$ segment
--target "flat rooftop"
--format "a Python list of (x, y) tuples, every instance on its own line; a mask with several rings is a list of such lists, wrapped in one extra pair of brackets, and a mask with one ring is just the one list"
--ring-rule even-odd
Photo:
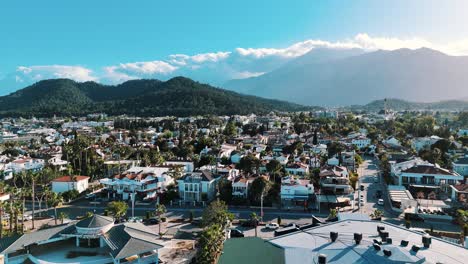
[[(429, 248), (422, 247), (422, 234), (394, 225), (382, 222), (359, 220), (346, 220), (316, 227), (282, 236), (269, 240), (270, 243), (284, 249), (284, 263), (318, 263), (318, 254), (323, 254), (327, 255), (327, 263), (445, 263), (465, 263), (468, 256), (468, 250), (458, 245), (454, 244), (432, 237), (432, 242)], [(380, 239), (377, 230), (378, 225), (385, 226), (385, 231), (389, 232), (389, 237), (393, 240), (392, 244), (382, 243), (380, 251), (375, 250), (373, 246), (373, 239)], [(363, 238), (361, 242), (358, 246), (354, 240), (354, 232), (362, 233)], [(331, 242), (330, 235), (331, 231), (338, 232), (338, 238), (335, 242)], [(421, 245), (421, 249), (417, 252), (413, 252), (410, 248), (414, 245)], [(392, 254), (390, 257), (384, 256), (383, 249), (391, 250)], [(401, 240), (406, 240), (410, 243), (405, 247), (400, 245)]]

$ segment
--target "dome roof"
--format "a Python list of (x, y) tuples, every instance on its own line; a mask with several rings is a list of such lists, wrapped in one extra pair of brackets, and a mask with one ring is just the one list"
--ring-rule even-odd
[(76, 227), (83, 228), (95, 228), (104, 227), (110, 224), (113, 224), (114, 222), (113, 218), (108, 217), (96, 214), (92, 216), (84, 219), (80, 221), (76, 224)]

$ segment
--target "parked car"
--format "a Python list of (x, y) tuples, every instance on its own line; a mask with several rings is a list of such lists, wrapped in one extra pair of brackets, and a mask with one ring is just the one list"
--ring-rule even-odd
[(377, 203), (378, 205), (382, 205), (383, 207), (384, 203), (384, 200), (383, 199), (379, 199)]
[(279, 228), (279, 224), (275, 223), (268, 223), (266, 226), (266, 228), (271, 230), (275, 230)]
[(230, 236), (233, 237), (243, 237), (245, 236), (243, 232), (241, 230), (235, 229), (231, 229), (230, 232)]
[(160, 222), (159, 219), (155, 218), (150, 218), (145, 220), (145, 224), (150, 225), (160, 224), (158, 223)]
[(405, 213), (405, 219), (411, 220), (413, 221), (417, 221), (424, 222), (424, 218), (417, 214), (409, 213)]
[(94, 200), (96, 198), (96, 194), (94, 193), (88, 193), (90, 194), (86, 194), (85, 197), (87, 200)]
[(32, 215), (30, 215), (24, 214), (23, 217), (24, 222), (25, 221), (29, 221), (32, 220)]

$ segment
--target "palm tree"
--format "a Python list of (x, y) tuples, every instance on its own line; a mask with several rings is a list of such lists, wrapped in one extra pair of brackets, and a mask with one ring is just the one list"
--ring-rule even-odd
[(7, 204), (5, 203), (7, 202), (1, 201), (0, 202), (0, 239), (4, 238), (3, 237), (3, 218), (4, 210)]
[(161, 229), (161, 218), (167, 211), (166, 207), (165, 206), (161, 204), (157, 204), (156, 207), (155, 214), (157, 215), (159, 222), (159, 232), (160, 236), (162, 236)]
[(66, 213), (62, 212), (61, 211), (58, 215), (58, 219), (60, 219), (62, 225), (64, 223), (64, 219), (68, 217), (68, 215)]
[(57, 216), (58, 218), (57, 211), (57, 207), (60, 207), (63, 203), (64, 202), (63, 197), (59, 194), (52, 192), (51, 195), (48, 200), (49, 206), (53, 207), (54, 209), (54, 211), (55, 225), (59, 224), (57, 222)]
[[(21, 203), (16, 201), (17, 202), (13, 202), (12, 207), (12, 211), (13, 213), (15, 226), (14, 227), (15, 233), (18, 234), (19, 219), (19, 215), (22, 211), (22, 205)], [(10, 214), (10, 218), (12, 217)]]
[(257, 228), (260, 218), (255, 212), (252, 212), (250, 215), (250, 221), (254, 223), (255, 231), (255, 237), (257, 237)]
[(28, 173), (28, 179), (30, 180), (31, 184), (31, 191), (32, 209), (32, 229), (35, 229), (35, 186), (38, 179), (40, 175), (38, 173), (32, 172), (30, 173)]

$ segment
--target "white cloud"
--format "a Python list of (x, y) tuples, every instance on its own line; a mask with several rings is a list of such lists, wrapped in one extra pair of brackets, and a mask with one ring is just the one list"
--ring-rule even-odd
[(39, 81), (37, 80), (52, 78), (67, 78), (82, 82), (87, 81), (95, 81), (98, 79), (93, 74), (93, 70), (80, 66), (56, 65), (41, 65), (39, 66), (21, 66), (17, 67), (16, 73), (16, 77), (15, 77), (18, 82), (22, 82), (26, 80)]
[(446, 43), (435, 43), (419, 37), (401, 38), (380, 36), (376, 37), (364, 33), (360, 33), (351, 38), (333, 42), (319, 39), (310, 39), (295, 43), (289, 46), (281, 48), (264, 47), (260, 48), (240, 47), (230, 51), (221, 51), (202, 53), (193, 55), (181, 54), (174, 54), (164, 58), (149, 58), (153, 60), (134, 62), (123, 62), (119, 64), (104, 66), (95, 73), (90, 69), (80, 66), (54, 65), (32, 66), (19, 66), (10, 80), (23, 86), (42, 79), (51, 78), (69, 78), (78, 81), (100, 81), (106, 83), (120, 83), (128, 80), (142, 78), (150, 78), (167, 79), (179, 75), (190, 77), (204, 82), (208, 82), (217, 85), (221, 85), (228, 80), (233, 79), (255, 77), (271, 71), (279, 67), (285, 63), (310, 51), (317, 48), (344, 49), (358, 48), (368, 51), (373, 51), (378, 49), (391, 50), (402, 48), (416, 49), (426, 47), (438, 50), (451, 55), (468, 55), (468, 38)]

